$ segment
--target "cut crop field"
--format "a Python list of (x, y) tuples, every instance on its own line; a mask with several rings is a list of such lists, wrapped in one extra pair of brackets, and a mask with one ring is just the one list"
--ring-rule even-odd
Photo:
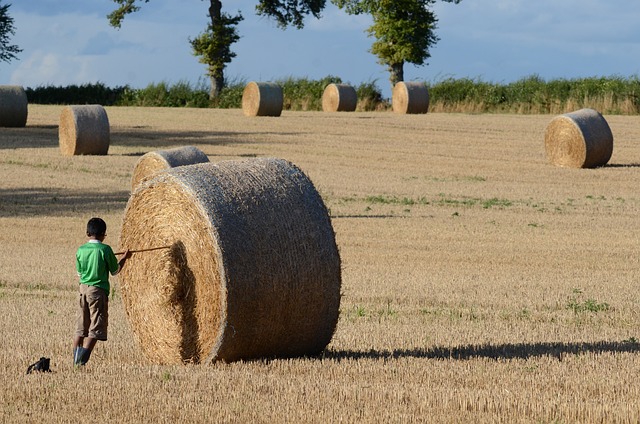
[[(58, 124), (62, 106), (30, 105), (27, 128), (0, 128), (0, 422), (204, 422), (394, 422), (544, 422), (639, 422), (640, 418), (640, 292), (638, 285), (640, 226), (640, 116), (605, 116), (614, 135), (614, 152), (607, 166), (596, 169), (562, 169), (546, 163), (543, 134), (551, 115), (455, 114), (400, 115), (389, 112), (353, 113), (285, 112), (278, 118), (247, 118), (238, 110), (107, 107), (112, 137), (108, 156), (62, 156), (58, 144)], [(117, 249), (135, 161), (148, 151), (194, 145), (214, 161), (276, 156), (293, 162), (309, 176), (329, 209), (342, 262), (342, 295), (337, 332), (321, 357), (170, 366), (153, 365), (145, 358), (125, 314), (117, 276), (112, 278), (109, 341), (98, 344), (86, 368), (73, 369), (72, 352), (77, 286), (73, 254), (85, 240), (86, 221), (95, 215), (104, 218), (108, 226), (106, 242)], [(28, 365), (42, 356), (50, 357), (53, 373), (24, 375)]]

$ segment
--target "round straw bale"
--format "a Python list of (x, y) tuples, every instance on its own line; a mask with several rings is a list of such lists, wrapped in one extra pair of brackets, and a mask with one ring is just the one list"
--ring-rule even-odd
[(110, 128), (106, 110), (100, 105), (76, 105), (74, 106), (68, 106), (63, 109), (60, 116), (59, 131), (59, 144), (62, 154), (66, 156), (81, 155), (107, 155), (110, 141)]
[(164, 150), (159, 150), (146, 153), (138, 160), (134, 168), (131, 183), (132, 189), (136, 187), (142, 180), (150, 177), (157, 172), (163, 170), (180, 166), (209, 162), (209, 159), (206, 154), (196, 147), (192, 146), (184, 146), (176, 148)]
[(394, 87), (392, 91), (392, 107), (394, 112), (405, 114), (424, 114), (428, 112), (430, 99), (428, 89), (424, 82), (398, 82)]
[(249, 82), (244, 89), (242, 99), (242, 108), (245, 116), (272, 116), (276, 117), (281, 115), (283, 104), (283, 95), (282, 88), (275, 83), (267, 82)]
[(119, 276), (125, 311), (143, 351), (151, 361), (162, 364), (274, 357), (291, 357), (318, 354), (330, 342), (338, 320), (341, 279), (340, 258), (327, 209), (312, 183), (300, 169), (282, 159), (261, 158), (247, 160), (197, 164), (169, 169), (141, 182), (132, 194), (125, 209), (120, 242), (121, 248), (140, 249), (162, 246), (169, 248), (133, 254)]
[(0, 85), (0, 127), (26, 127), (28, 111), (28, 102), (26, 94), (22, 86)]
[(323, 93), (322, 100), (322, 105), (323, 111), (328, 112), (351, 111), (355, 111), (357, 104), (357, 94), (355, 88), (347, 84), (337, 84), (334, 83), (327, 85)]
[(611, 157), (613, 150), (613, 135), (607, 122), (601, 114), (595, 110), (586, 108), (577, 111), (557, 116), (551, 120), (545, 131), (545, 148), (547, 157), (550, 163), (560, 167), (583, 168), (592, 168), (605, 165)]

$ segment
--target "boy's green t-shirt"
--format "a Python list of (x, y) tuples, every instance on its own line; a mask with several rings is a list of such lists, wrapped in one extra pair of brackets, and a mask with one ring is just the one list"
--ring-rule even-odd
[(78, 248), (76, 255), (76, 269), (80, 278), (80, 283), (98, 287), (104, 289), (108, 293), (110, 292), (109, 275), (117, 271), (119, 266), (118, 261), (113, 251), (109, 245), (99, 242), (87, 242)]

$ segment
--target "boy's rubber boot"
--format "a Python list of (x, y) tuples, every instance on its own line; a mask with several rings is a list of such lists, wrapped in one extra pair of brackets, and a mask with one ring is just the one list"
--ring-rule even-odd
[(89, 358), (91, 352), (86, 349), (82, 347), (77, 347), (74, 351), (74, 365), (76, 366), (85, 365), (87, 362)]
[(85, 365), (88, 362), (92, 352), (91, 350), (83, 348), (83, 351), (81, 361), (81, 365)]
[(83, 348), (81, 347), (75, 347), (74, 350), (74, 356), (73, 354), (74, 361), (73, 359), (74, 366), (78, 366), (81, 365), (82, 353)]

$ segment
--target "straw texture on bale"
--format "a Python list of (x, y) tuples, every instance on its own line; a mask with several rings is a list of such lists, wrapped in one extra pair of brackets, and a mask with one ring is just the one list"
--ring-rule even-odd
[(261, 158), (248, 160), (198, 164), (168, 169), (141, 183), (131, 195), (125, 210), (120, 241), (120, 248), (139, 249), (157, 246), (172, 246), (166, 249), (133, 254), (119, 276), (126, 313), (142, 349), (151, 361), (163, 364), (188, 362), (223, 361), (270, 357), (294, 357), (320, 353), (331, 340), (338, 320), (341, 279), (340, 258), (327, 209), (310, 180), (294, 165), (282, 159)]
[(0, 85), (0, 127), (22, 127), (26, 126), (28, 111), (28, 100), (24, 89), (20, 86)]
[(347, 84), (337, 84), (333, 83), (328, 85), (327, 85), (323, 93), (322, 100), (322, 106), (324, 112), (355, 111), (357, 104), (357, 94), (355, 88)]
[(592, 168), (606, 165), (612, 155), (613, 149), (613, 135), (607, 122), (601, 114), (596, 110), (585, 108), (553, 118), (546, 128), (544, 137), (546, 154), (547, 158), (551, 164), (562, 167), (581, 168)]
[(397, 82), (392, 91), (392, 107), (394, 112), (405, 114), (425, 114), (428, 112), (430, 99), (428, 89), (425, 83), (421, 82)]
[(196, 147), (192, 146), (184, 146), (176, 148), (164, 150), (159, 150), (146, 153), (139, 159), (134, 167), (131, 184), (133, 189), (144, 179), (149, 178), (157, 172), (171, 168), (199, 163), (210, 162), (206, 154)]
[(107, 155), (110, 142), (110, 127), (107, 114), (104, 108), (100, 105), (74, 105), (65, 107), (62, 111), (60, 116), (59, 131), (59, 144), (62, 154), (66, 156), (81, 155)]
[(249, 82), (245, 87), (243, 91), (242, 102), (242, 108), (245, 116), (271, 116), (276, 117), (281, 115), (283, 106), (283, 94), (282, 89), (278, 84), (269, 82)]

